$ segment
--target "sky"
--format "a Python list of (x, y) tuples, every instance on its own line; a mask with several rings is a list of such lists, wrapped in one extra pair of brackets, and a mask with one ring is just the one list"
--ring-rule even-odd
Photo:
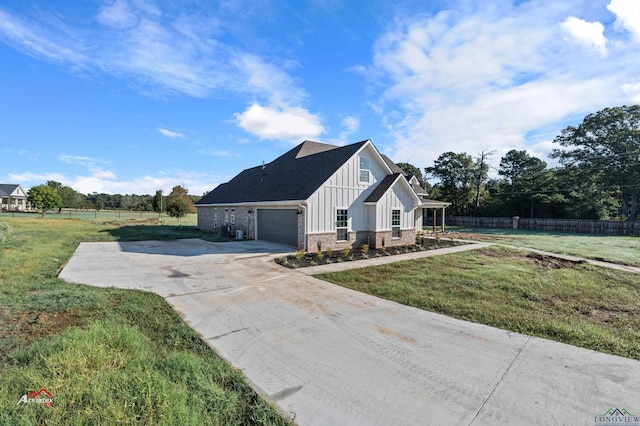
[(379, 150), (397, 162), (406, 162), (423, 169), (445, 152), (466, 153), (476, 158), (484, 151), (494, 151), (489, 163), (495, 168), (509, 149), (523, 150), (554, 165), (547, 157), (560, 130), (606, 107), (640, 104), (640, 0), (446, 0), (290, 0), (217, 1), (213, 0), (3, 0), (0, 4), (0, 182), (20, 184), (27, 189), (53, 179), (82, 193), (150, 194), (182, 184), (192, 195), (201, 195), (246, 169), (269, 162), (305, 140), (342, 145), (370, 139)]

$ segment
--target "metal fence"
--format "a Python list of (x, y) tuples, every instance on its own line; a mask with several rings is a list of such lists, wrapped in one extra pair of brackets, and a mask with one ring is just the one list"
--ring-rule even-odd
[(575, 233), (598, 234), (632, 236), (640, 236), (640, 221), (631, 222), (629, 221), (613, 221), (570, 219), (531, 219), (515, 217), (446, 217), (446, 226), (460, 226), (482, 228), (507, 229), (505, 228)]

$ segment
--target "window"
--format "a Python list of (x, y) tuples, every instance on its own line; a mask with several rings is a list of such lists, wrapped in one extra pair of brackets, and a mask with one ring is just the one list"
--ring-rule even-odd
[(359, 162), (359, 181), (369, 183), (370, 179), (370, 163), (368, 158), (360, 157)]
[(348, 240), (348, 218), (347, 209), (336, 209), (336, 217), (337, 241), (344, 241)]
[(235, 224), (235, 209), (232, 208), (231, 210), (230, 221), (231, 224)]
[(400, 209), (392, 209), (391, 221), (392, 229), (392, 238), (400, 238), (401, 236), (400, 221)]
[(229, 210), (227, 209), (225, 209), (225, 215), (224, 217), (225, 225), (229, 224)]
[(214, 228), (217, 228), (218, 224), (217, 212), (217, 208), (214, 208)]

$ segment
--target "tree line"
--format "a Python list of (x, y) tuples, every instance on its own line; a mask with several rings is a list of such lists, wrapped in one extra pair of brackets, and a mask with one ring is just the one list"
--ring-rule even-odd
[[(407, 173), (415, 175), (429, 193), (428, 197), (452, 203), (446, 212), (453, 216), (517, 216), (531, 218), (570, 218), (637, 221), (640, 192), (640, 105), (607, 108), (586, 116), (580, 125), (566, 127), (553, 141), (559, 146), (552, 151), (550, 158), (558, 161), (559, 166), (551, 167), (544, 161), (521, 150), (511, 150), (502, 157), (497, 168), (497, 177), (490, 178), (488, 161), (495, 152), (486, 150), (474, 157), (466, 153), (445, 152), (436, 159), (433, 166), (422, 169), (408, 163), (397, 164)], [(436, 184), (430, 186), (428, 178), (438, 179)]]
[(165, 196), (161, 190), (157, 191), (154, 195), (128, 195), (99, 193), (95, 192), (86, 195), (78, 192), (72, 188), (56, 181), (47, 181), (47, 183), (30, 188), (28, 192), (28, 201), (44, 215), (46, 211), (65, 208), (80, 209), (94, 209), (98, 211), (103, 209), (118, 210), (165, 212), (173, 217), (181, 218), (187, 214), (197, 212), (193, 203), (201, 197), (187, 194), (189, 190), (179, 185), (174, 186), (170, 194)]

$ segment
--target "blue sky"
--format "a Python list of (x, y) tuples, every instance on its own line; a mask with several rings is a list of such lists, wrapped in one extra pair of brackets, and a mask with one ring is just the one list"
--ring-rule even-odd
[(253, 0), (249, 1), (90, 0), (56, 1), (4, 0), (0, 5), (0, 181), (30, 187), (53, 179), (86, 194), (94, 192), (149, 194), (181, 184), (197, 196), (226, 181), (244, 169), (270, 161), (306, 139), (341, 145), (368, 139), (394, 160), (428, 168), (441, 153), (451, 151), (478, 155), (484, 150), (495, 150), (493, 165), (510, 149), (524, 150), (545, 160), (555, 136), (567, 125), (580, 123), (584, 115), (611, 106), (640, 104), (640, 0), (458, 1)]

